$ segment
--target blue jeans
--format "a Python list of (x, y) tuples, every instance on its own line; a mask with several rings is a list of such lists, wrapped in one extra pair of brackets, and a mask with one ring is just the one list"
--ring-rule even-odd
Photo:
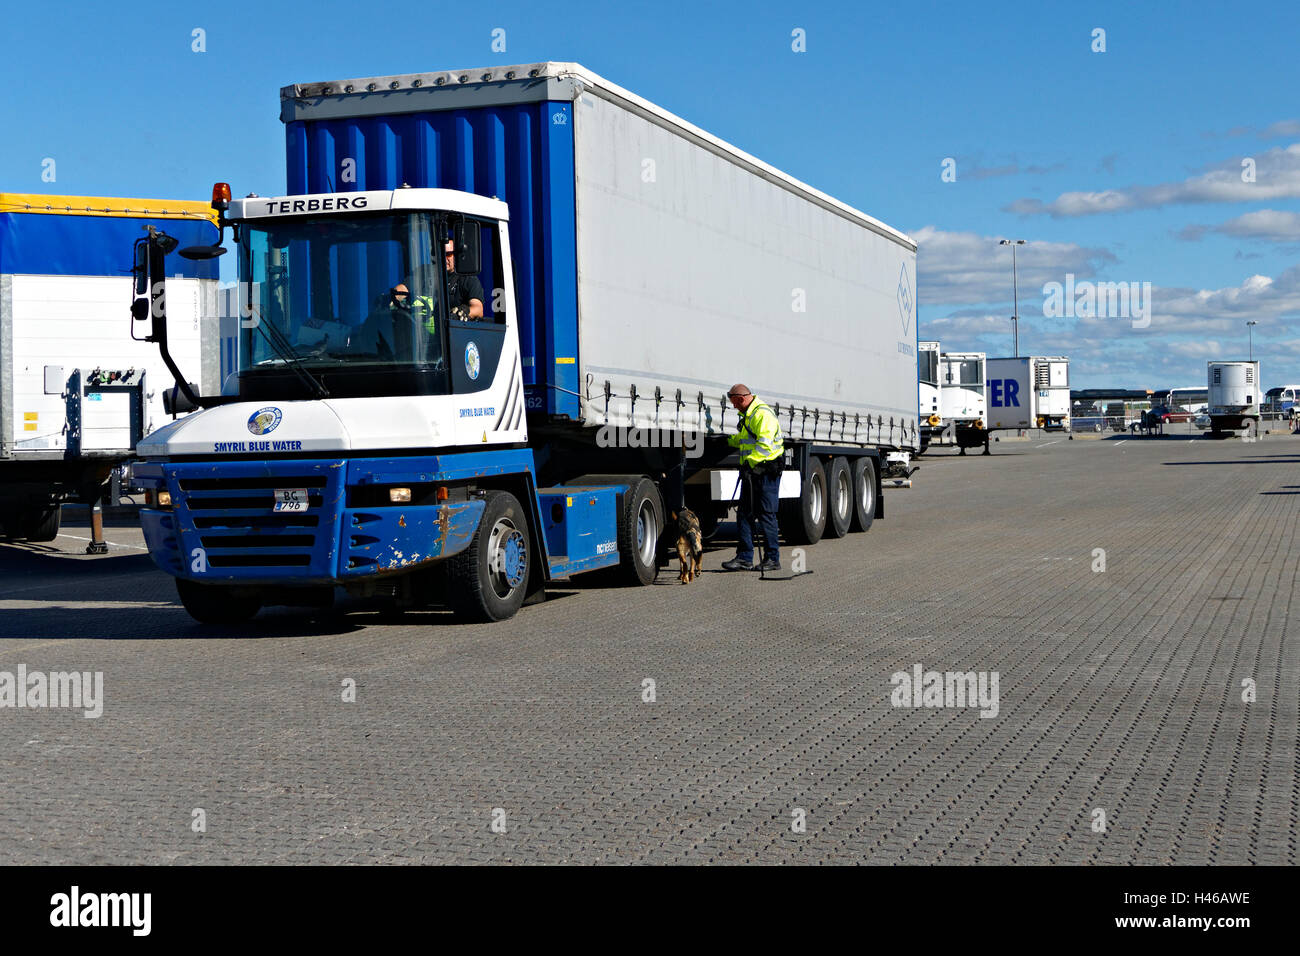
[(738, 542), (737, 557), (746, 561), (752, 561), (754, 552), (754, 533), (756, 528), (765, 540), (764, 558), (780, 560), (777, 513), (779, 498), (780, 474), (763, 475), (742, 473), (738, 514)]

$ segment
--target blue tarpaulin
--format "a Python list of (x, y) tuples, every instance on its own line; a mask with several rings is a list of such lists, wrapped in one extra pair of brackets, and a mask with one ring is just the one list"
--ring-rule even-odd
[[(130, 276), (134, 241), (145, 234), (144, 227), (151, 225), (177, 239), (181, 248), (192, 245), (210, 245), (217, 241), (217, 227), (209, 220), (138, 217), (94, 216), (17, 212), (0, 212), (0, 274), (74, 275), (83, 276)], [(167, 276), (218, 279), (218, 260), (189, 261), (174, 252), (167, 257)]]

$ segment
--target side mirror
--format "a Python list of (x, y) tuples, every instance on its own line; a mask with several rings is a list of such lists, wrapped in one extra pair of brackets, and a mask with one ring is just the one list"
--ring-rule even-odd
[(457, 275), (476, 275), (481, 271), (480, 226), (476, 221), (462, 219), (454, 224), (453, 231), (453, 238), (456, 266), (455, 271)]
[(147, 237), (135, 241), (133, 253), (133, 296), (130, 309), (132, 319), (130, 332), (133, 338), (140, 341), (152, 341), (154, 332), (153, 325), (153, 293), (150, 269), (150, 245)]

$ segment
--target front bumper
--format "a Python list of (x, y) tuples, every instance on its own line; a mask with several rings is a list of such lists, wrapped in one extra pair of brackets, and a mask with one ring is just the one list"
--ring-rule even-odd
[[(486, 504), (480, 499), (425, 505), (347, 506), (348, 477), (373, 474), (367, 463), (334, 459), (318, 460), (192, 462), (149, 464), (135, 469), (142, 483), (171, 492), (173, 507), (140, 510), (146, 544), (159, 568), (175, 576), (215, 583), (254, 583), (308, 586), (343, 584), (365, 577), (403, 572), (459, 553), (471, 543)], [(308, 510), (295, 513), (274, 512), (276, 488), (305, 488), (308, 493)]]

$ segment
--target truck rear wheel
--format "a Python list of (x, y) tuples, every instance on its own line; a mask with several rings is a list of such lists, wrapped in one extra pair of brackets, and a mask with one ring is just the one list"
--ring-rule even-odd
[(852, 470), (854, 497), (852, 518), (852, 526), (854, 531), (864, 532), (870, 529), (875, 515), (877, 490), (874, 460), (866, 455), (853, 459)]
[(256, 598), (240, 594), (234, 587), (225, 585), (203, 584), (179, 577), (176, 581), (178, 594), (185, 609), (197, 622), (205, 624), (226, 625), (244, 622), (255, 616), (261, 608), (261, 602)]
[(854, 483), (848, 460), (842, 456), (837, 456), (830, 461), (827, 473), (828, 503), (828, 515), (824, 534), (831, 538), (840, 538), (847, 534), (852, 523), (854, 508)]
[(792, 544), (815, 544), (822, 538), (827, 519), (825, 472), (819, 460), (811, 457), (808, 473), (801, 486), (799, 498), (782, 500), (779, 509), (779, 521), (785, 537)]
[(23, 537), (32, 542), (47, 542), (52, 541), (59, 535), (61, 515), (61, 505), (55, 504), (36, 510), (23, 518), (19, 526), (19, 536)]
[(523, 510), (514, 495), (504, 491), (493, 491), (488, 493), (482, 518), (471, 545), (448, 560), (449, 601), (457, 616), (466, 621), (481, 622), (502, 621), (514, 616), (526, 597), (531, 554), (528, 524)]
[(662, 499), (656, 485), (648, 478), (643, 477), (634, 483), (624, 495), (618, 523), (618, 545), (622, 561), (619, 567), (619, 577), (628, 585), (648, 585), (654, 582), (658, 573), (657, 548), (660, 536), (665, 526)]

